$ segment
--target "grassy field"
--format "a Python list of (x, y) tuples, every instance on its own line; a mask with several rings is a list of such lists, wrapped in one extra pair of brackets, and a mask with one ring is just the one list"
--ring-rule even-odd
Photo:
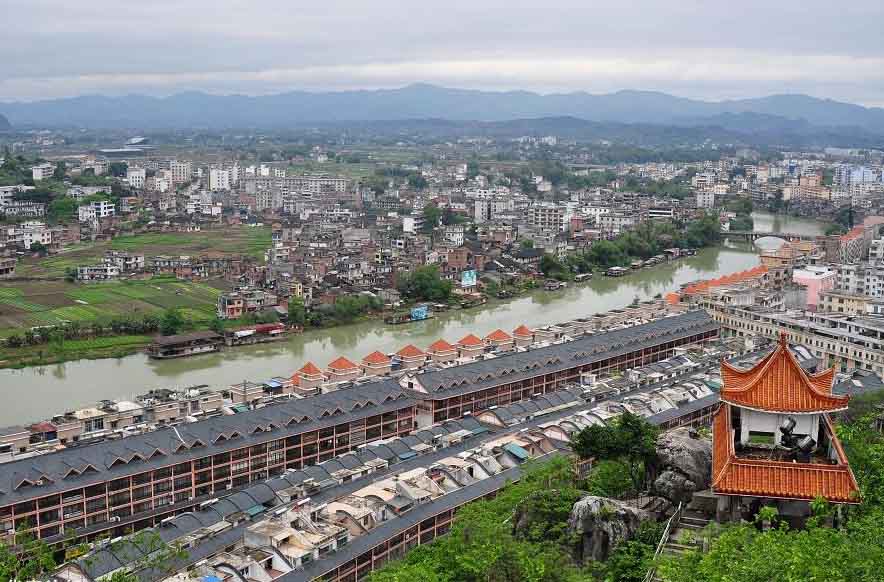
[(0, 344), (0, 368), (12, 368), (36, 365), (43, 365), (66, 361), (81, 359), (91, 359), (115, 357), (122, 357), (133, 353), (149, 344), (151, 340), (149, 336), (135, 335), (118, 336), (79, 340), (67, 340), (63, 342), (16, 348), (6, 348)]
[(61, 281), (5, 281), (0, 288), (0, 337), (6, 337), (17, 331), (30, 327), (55, 324), (67, 321), (89, 322), (123, 315), (136, 316), (161, 312), (170, 307), (180, 307), (185, 316), (200, 324), (212, 319), (220, 289), (208, 283), (179, 281), (173, 278), (164, 277), (146, 280), (105, 282), (86, 284), (78, 284)]
[(66, 269), (83, 265), (99, 263), (107, 250), (117, 250), (144, 253), (146, 257), (157, 255), (198, 255), (210, 252), (218, 252), (229, 255), (247, 255), (260, 260), (271, 243), (270, 227), (263, 227), (238, 227), (206, 230), (192, 233), (152, 233), (118, 237), (108, 242), (73, 245), (60, 254), (41, 259), (28, 258), (19, 264), (17, 271), (18, 277), (45, 278), (64, 277)]

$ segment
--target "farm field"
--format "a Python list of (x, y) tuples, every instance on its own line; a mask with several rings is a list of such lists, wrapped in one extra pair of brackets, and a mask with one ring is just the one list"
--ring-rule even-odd
[(210, 252), (228, 255), (246, 255), (261, 260), (271, 243), (270, 228), (266, 226), (260, 227), (238, 227), (211, 229), (190, 233), (149, 233), (117, 237), (111, 241), (73, 245), (60, 254), (40, 259), (27, 258), (17, 266), (17, 276), (31, 278), (63, 278), (68, 268), (74, 268), (79, 265), (98, 264), (107, 250), (116, 250), (143, 253), (147, 257), (155, 255), (198, 255)]
[(207, 322), (213, 318), (220, 287), (209, 283), (180, 281), (170, 277), (159, 277), (146, 280), (120, 281), (78, 284), (61, 281), (11, 281), (0, 284), (0, 339), (27, 328), (62, 323), (68, 321), (89, 322), (123, 316), (136, 317), (152, 313), (160, 313), (171, 306), (181, 308), (183, 314), (198, 324)]

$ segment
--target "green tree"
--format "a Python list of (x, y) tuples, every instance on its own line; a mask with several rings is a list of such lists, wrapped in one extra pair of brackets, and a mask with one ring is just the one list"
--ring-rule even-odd
[(406, 298), (419, 301), (445, 302), (449, 299), (453, 287), (452, 282), (441, 278), (438, 267), (434, 265), (419, 267), (412, 272), (403, 274), (399, 279), (397, 287), (400, 293)]
[(566, 278), (568, 271), (565, 265), (555, 256), (549, 253), (545, 253), (542, 257), (539, 266), (541, 271), (545, 277), (562, 279)]
[(118, 162), (111, 162), (109, 165), (109, 172), (112, 176), (117, 177), (125, 177), (127, 173), (128, 167), (128, 163), (120, 161)]
[(44, 255), (48, 252), (48, 248), (43, 244), (39, 242), (32, 242), (30, 246), (30, 252), (35, 253), (40, 255)]
[(37, 539), (29, 533), (15, 533), (15, 541), (18, 546), (15, 551), (4, 545), (0, 545), (0, 580), (32, 580), (37, 578), (42, 574), (52, 571), (56, 566), (52, 551), (44, 541)]
[(430, 203), (423, 208), (422, 214), (424, 221), (422, 231), (425, 233), (430, 233), (439, 225), (442, 215), (442, 210), (437, 205)]
[(179, 333), (185, 325), (185, 320), (178, 308), (168, 308), (163, 314), (160, 324), (160, 332), (164, 335), (174, 335)]
[(73, 218), (78, 209), (78, 203), (75, 199), (68, 197), (55, 198), (50, 202), (47, 213), (50, 219), (54, 222), (58, 222), (65, 219)]
[(53, 180), (59, 181), (63, 181), (66, 176), (66, 164), (63, 160), (57, 163), (53, 172)]
[(597, 460), (615, 460), (624, 463), (628, 470), (634, 490), (640, 490), (644, 480), (645, 468), (656, 460), (656, 440), (658, 429), (639, 416), (629, 412), (624, 412), (606, 425), (592, 425), (582, 430), (573, 437), (571, 442), (572, 448), (580, 457), (586, 459), (593, 458)]
[(288, 324), (295, 326), (304, 326), (307, 319), (306, 314), (306, 310), (303, 299), (297, 297), (293, 297), (289, 299), (288, 308)]

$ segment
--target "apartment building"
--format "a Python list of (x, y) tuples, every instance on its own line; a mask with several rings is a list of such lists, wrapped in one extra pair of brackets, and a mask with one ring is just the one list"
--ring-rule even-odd
[(145, 168), (128, 167), (126, 177), (127, 181), (132, 188), (139, 189), (144, 189), (147, 176)]
[(119, 278), (121, 272), (119, 267), (114, 264), (106, 264), (77, 266), (77, 280), (86, 282), (93, 281), (102, 281), (111, 280)]
[(240, 289), (235, 291), (221, 294), (218, 299), (218, 305), (217, 312), (219, 317), (223, 319), (236, 319), (248, 313), (255, 313), (278, 304), (278, 299), (276, 295), (267, 291), (256, 289)]
[(169, 169), (171, 172), (172, 183), (177, 185), (185, 183), (190, 181), (192, 176), (192, 163), (189, 161), (184, 161), (172, 160), (169, 164)]
[(0, 278), (8, 278), (14, 276), (17, 262), (17, 259), (13, 257), (0, 257)]
[[(418, 407), (417, 418), (419, 426), (426, 426), (484, 408), (528, 399), (563, 388), (568, 383), (578, 382), (583, 373), (603, 373), (635, 367), (672, 356), (676, 347), (709, 341), (718, 337), (718, 325), (701, 309), (623, 329), (617, 329), (522, 352), (509, 353), (440, 370), (429, 370), (402, 376), (400, 382), (402, 386), (417, 393), (421, 401)], [(534, 330), (534, 341), (556, 341), (555, 331)], [(468, 337), (459, 342), (461, 357), (470, 350)], [(576, 330), (561, 329), (561, 337), (578, 335)], [(477, 358), (484, 350), (480, 342), (477, 354), (470, 357)]]
[(98, 200), (89, 203), (78, 208), (78, 218), (80, 222), (89, 222), (114, 216), (116, 211), (114, 203), (108, 200)]
[(696, 207), (702, 209), (710, 209), (714, 208), (715, 202), (715, 191), (710, 189), (711, 190), (700, 190), (696, 192)]
[(565, 228), (565, 213), (562, 207), (554, 204), (545, 204), (540, 203), (530, 206), (528, 213), (528, 221), (529, 225), (538, 230), (556, 232), (562, 232)]
[(194, 507), (215, 495), (284, 473), (288, 469), (300, 469), (355, 449), (361, 444), (381, 439), (406, 435), (414, 429), (414, 400), (391, 379), (351, 390), (343, 390), (187, 424), (87, 446), (76, 446), (4, 464), (0, 477), (0, 531), (27, 531), (54, 544), (66, 534), (91, 540), (107, 532), (116, 537), (132, 526), (138, 529), (157, 524), (166, 517)]
[(31, 167), (32, 174), (32, 178), (34, 182), (40, 181), (46, 179), (52, 178), (55, 170), (55, 164), (47, 162)]
[(840, 292), (857, 295), (865, 295), (876, 298), (884, 298), (884, 261), (880, 262), (864, 262), (840, 264), (836, 267), (837, 273), (835, 287)]
[(837, 366), (841, 371), (866, 370), (884, 375), (884, 322), (874, 318), (826, 312), (780, 312), (748, 307), (735, 307), (707, 302), (706, 307), (713, 319), (720, 323), (725, 332), (740, 336), (750, 336), (759, 335), (770, 338), (778, 338), (780, 333), (785, 333), (788, 341), (806, 346), (827, 366)]

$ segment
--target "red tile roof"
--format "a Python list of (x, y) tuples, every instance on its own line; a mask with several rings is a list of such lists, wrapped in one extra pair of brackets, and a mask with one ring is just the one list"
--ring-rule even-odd
[(415, 346), (410, 344), (399, 350), (396, 354), (402, 357), (414, 357), (425, 356), (424, 352)]
[(328, 369), (338, 371), (348, 371), (357, 368), (357, 365), (346, 358), (342, 356), (336, 359), (328, 365)]
[(292, 384), (292, 386), (299, 386), (300, 384), (300, 377), (297, 372), (296, 373), (292, 375), (290, 379)]
[(711, 289), (759, 278), (768, 272), (768, 268), (762, 264), (751, 269), (734, 273), (715, 279), (703, 281), (689, 285), (683, 289), (683, 293), (688, 295), (708, 293)]
[(298, 371), (303, 375), (311, 376), (322, 375), (322, 371), (315, 365), (311, 362), (308, 362)]
[(473, 334), (469, 334), (458, 342), (458, 345), (468, 347), (480, 346), (484, 344), (480, 338)]
[(533, 337), (533, 331), (523, 324), (522, 324), (513, 331), (513, 336), (528, 337)]
[(783, 334), (776, 348), (750, 370), (741, 370), (722, 360), (721, 368), (723, 383), (721, 390), (721, 399), (734, 405), (773, 412), (805, 413), (834, 411), (846, 409), (849, 398), (845, 396), (832, 394), (832, 385), (834, 378), (834, 367), (815, 375), (811, 375), (804, 371), (789, 349)]
[(858, 487), (845, 455), (828, 419), (824, 420), (831, 435), (838, 462), (834, 465), (740, 458), (735, 455), (730, 416), (730, 405), (722, 404), (713, 418), (713, 454), (712, 489), (715, 493), (721, 494), (811, 500), (821, 496), (831, 502), (860, 503)]
[(507, 341), (513, 338), (501, 329), (497, 329), (486, 336), (485, 340), (489, 340), (498, 342)]
[(439, 339), (428, 347), (428, 352), (434, 352), (451, 351), (455, 349), (455, 347), (447, 342), (443, 339)]
[(369, 364), (376, 364), (380, 365), (389, 364), (391, 360), (384, 354), (379, 351), (375, 351), (370, 354), (364, 357), (362, 361)]

